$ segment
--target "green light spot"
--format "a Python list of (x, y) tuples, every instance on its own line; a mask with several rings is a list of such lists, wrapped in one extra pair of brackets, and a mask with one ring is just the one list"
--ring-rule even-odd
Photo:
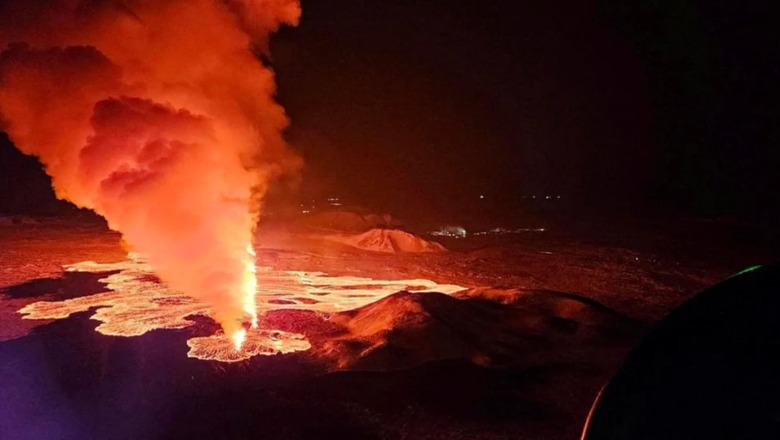
[(735, 274), (728, 278), (733, 278), (747, 273), (752, 272), (762, 267), (761, 265), (756, 265), (749, 267)]

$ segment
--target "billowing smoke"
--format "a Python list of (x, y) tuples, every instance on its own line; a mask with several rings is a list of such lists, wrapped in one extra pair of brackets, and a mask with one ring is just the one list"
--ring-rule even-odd
[(273, 72), (260, 61), (257, 54), (267, 50), (269, 35), (283, 24), (296, 25), (300, 14), (299, 0), (104, 0), (0, 1), (0, 126), (23, 152), (40, 157), (52, 179), (57, 196), (99, 213), (134, 249), (146, 255), (160, 277), (171, 287), (208, 303), (226, 332), (233, 334), (247, 317), (241, 291), (247, 276), (247, 246), (251, 244), (261, 199), (268, 185), (275, 177), (298, 170), (300, 160), (286, 146), (281, 133), (289, 123), (282, 108), (274, 101), (275, 87)]

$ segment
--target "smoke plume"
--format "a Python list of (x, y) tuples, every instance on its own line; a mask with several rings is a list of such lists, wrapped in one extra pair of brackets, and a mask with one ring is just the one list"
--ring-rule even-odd
[(299, 0), (100, 0), (0, 1), (0, 126), (24, 153), (37, 156), (44, 164), (59, 197), (99, 213), (136, 250), (146, 255), (161, 279), (173, 288), (208, 303), (226, 332), (235, 333), (246, 314), (240, 291), (247, 275), (247, 246), (251, 244), (260, 201), (268, 185), (275, 177), (298, 170), (300, 160), (285, 145), (282, 134), (288, 123), (283, 109), (274, 101), (275, 87), (273, 72), (261, 62), (256, 54), (267, 50), (269, 37), (282, 24), (296, 25), (300, 14)]

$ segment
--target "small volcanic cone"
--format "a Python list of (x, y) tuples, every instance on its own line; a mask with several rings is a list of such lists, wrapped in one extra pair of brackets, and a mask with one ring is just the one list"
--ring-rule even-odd
[(301, 160), (286, 147), (281, 133), (289, 123), (282, 108), (274, 101), (274, 73), (260, 62), (254, 51), (268, 49), (268, 36), (283, 24), (297, 25), (300, 8), (297, 0), (94, 0), (32, 1), (0, 3), (0, 125), (22, 152), (37, 156), (44, 164), (58, 196), (100, 214), (137, 251), (147, 256), (159, 277), (172, 287), (205, 302), (229, 336), (240, 331), (243, 322), (256, 323), (253, 238), (261, 198), (272, 178), (298, 170)]
[(363, 250), (386, 253), (395, 253), (399, 252), (414, 253), (445, 252), (446, 250), (442, 245), (436, 242), (426, 240), (423, 238), (408, 232), (396, 229), (382, 229), (376, 228), (357, 235), (338, 235), (328, 236), (329, 239)]

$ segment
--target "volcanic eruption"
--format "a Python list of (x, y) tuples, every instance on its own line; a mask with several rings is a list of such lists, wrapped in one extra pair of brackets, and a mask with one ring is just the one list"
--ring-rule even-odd
[(208, 304), (215, 319), (240, 350), (247, 323), (256, 324), (253, 236), (262, 198), (272, 179), (299, 169), (300, 159), (286, 146), (282, 133), (289, 121), (275, 98), (274, 74), (257, 56), (268, 50), (269, 36), (283, 24), (296, 25), (301, 14), (298, 0), (39, 0), (0, 3), (0, 126), (24, 153), (37, 156), (44, 163), (58, 197), (95, 211), (137, 251), (145, 255), (159, 277), (172, 288)]

